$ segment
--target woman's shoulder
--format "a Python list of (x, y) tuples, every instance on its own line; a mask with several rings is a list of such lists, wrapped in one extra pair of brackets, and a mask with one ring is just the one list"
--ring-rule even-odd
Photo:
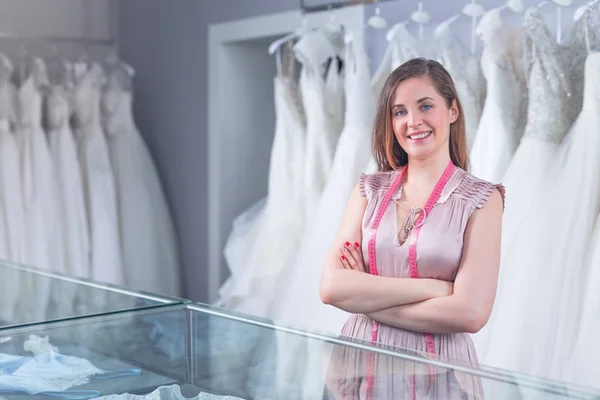
[(450, 197), (458, 198), (470, 203), (476, 208), (482, 208), (496, 190), (500, 193), (504, 205), (505, 193), (505, 189), (503, 185), (499, 183), (494, 183), (481, 179), (466, 171), (460, 168), (456, 168), (455, 172), (448, 182), (441, 194), (439, 202), (443, 203)]
[(400, 170), (391, 170), (393, 171), (388, 171), (369, 173), (362, 173), (359, 180), (359, 187), (361, 195), (365, 197), (369, 197), (371, 195), (375, 192), (383, 191), (387, 191), (390, 187), (394, 180), (400, 172)]

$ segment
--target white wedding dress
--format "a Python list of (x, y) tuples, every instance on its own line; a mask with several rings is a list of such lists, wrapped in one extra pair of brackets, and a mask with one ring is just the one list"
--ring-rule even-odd
[(1, 60), (5, 69), (0, 77), (0, 202), (2, 210), (3, 231), (0, 235), (0, 245), (2, 249), (2, 259), (17, 262), (25, 262), (25, 229), (20, 164), (20, 156), (15, 137), (11, 129), (17, 121), (15, 98), (17, 90), (11, 80), (11, 76), (13, 72), (13, 67), (8, 57), (0, 54)]
[(492, 182), (499, 183), (510, 163), (524, 129), (525, 87), (522, 68), (519, 69), (521, 53), (519, 46), (519, 32), (513, 30), (502, 21), (499, 9), (492, 9), (482, 17), (477, 27), (477, 33), (483, 41), (484, 45), (481, 61), (483, 73), (487, 82), (487, 95), (470, 153), (471, 173), (480, 178)]
[(108, 81), (102, 97), (103, 124), (109, 147), (111, 163), (114, 171), (116, 189), (120, 231), (122, 257), (126, 286), (137, 289), (170, 296), (180, 296), (180, 267), (177, 242), (173, 223), (166, 198), (152, 158), (135, 124), (132, 109), (132, 92), (124, 89), (118, 81), (118, 71), (108, 75)]
[(469, 149), (472, 147), (477, 131), (482, 110), (480, 100), (480, 94), (478, 70), (472, 67), (468, 68), (471, 58), (465, 54), (461, 54), (461, 48), (456, 44), (457, 40), (454, 36), (450, 28), (450, 20), (439, 25), (435, 30), (434, 37), (438, 61), (444, 66), (451, 76), (454, 82), (459, 100), (462, 106), (465, 125), (467, 145)]
[[(349, 314), (337, 308), (322, 303), (319, 294), (319, 283), (324, 260), (334, 239), (351, 193), (371, 158), (371, 131), (375, 104), (370, 85), (370, 77), (366, 53), (356, 44), (352, 42), (347, 45), (345, 70), (346, 106), (345, 125), (339, 140), (328, 181), (320, 200), (312, 223), (308, 227), (296, 252), (281, 280), (279, 291), (271, 316), (278, 324), (291, 325), (312, 331), (323, 331), (337, 336)], [(286, 393), (289, 389), (289, 382), (302, 383), (303, 398), (317, 398), (323, 387), (323, 382), (315, 372), (313, 367), (321, 362), (321, 345), (289, 334), (282, 334), (277, 336), (278, 344), (278, 365), (280, 389)]]
[(285, 66), (280, 68), (274, 80), (274, 91), (276, 120), (274, 140), (271, 151), (269, 178), (269, 191), (267, 199), (253, 206), (237, 218), (225, 248), (225, 256), (233, 276), (220, 288), (219, 305), (256, 315), (267, 316), (278, 277), (287, 259), (297, 246), (302, 234), (305, 221), (304, 206), (305, 121), (300, 104), (299, 89), (294, 79), (292, 51), (285, 48), (283, 56)]
[(84, 192), (90, 237), (91, 258), (90, 263), (90, 276), (93, 280), (120, 285), (125, 285), (124, 273), (121, 260), (120, 237), (117, 209), (116, 193), (113, 169), (110, 162), (108, 146), (100, 121), (100, 89), (106, 81), (101, 68), (98, 64), (92, 64), (89, 68), (84, 64), (76, 64), (75, 69), (77, 81), (74, 91), (75, 138), (77, 143), (80, 166), (84, 183)]
[[(13, 67), (8, 58), (0, 53), (4, 73), (0, 77), (0, 220), (2, 224), (0, 235), (0, 259), (19, 263), (25, 261), (25, 233), (22, 185), (21, 187), (20, 155), (15, 138), (11, 130), (16, 121), (15, 99), (16, 89), (10, 79), (13, 71)], [(14, 316), (16, 304), (19, 300), (20, 286), (20, 273), (15, 270), (4, 268), (0, 281), (0, 291), (5, 296), (0, 305), (0, 316), (10, 321)]]
[[(45, 104), (45, 110), (48, 133), (49, 146), (56, 177), (56, 190), (61, 223), (59, 228), (62, 234), (63, 240), (61, 251), (64, 262), (64, 272), (68, 275), (74, 277), (89, 278), (90, 273), (89, 258), (90, 247), (89, 242), (89, 235), (83, 190), (83, 183), (78, 160), (76, 145), (70, 125), (70, 116), (72, 95), (71, 87), (64, 83), (49, 86)], [(53, 289), (53, 297), (55, 301), (55, 312), (63, 314), (72, 310), (76, 295), (76, 288), (69, 285), (56, 285)]]
[(316, 31), (305, 36), (294, 45), (294, 52), (298, 60), (304, 63), (300, 75), (300, 89), (306, 117), (306, 157), (304, 167), (304, 185), (303, 196), (304, 212), (306, 223), (310, 224), (314, 218), (317, 206), (323, 190), (327, 183), (338, 141), (343, 125), (343, 98), (344, 94), (343, 81), (339, 76), (339, 72), (336, 61), (331, 62), (324, 78), (321, 70), (323, 53), (321, 47), (320, 32)]
[[(504, 183), (509, 194), (504, 218), (502, 256), (496, 301), (490, 320), (484, 329), (476, 335), (475, 343), (482, 364), (545, 377), (551, 377), (552, 362), (549, 357), (558, 357), (564, 347), (555, 349), (553, 340), (558, 328), (555, 324), (560, 308), (558, 304), (553, 307), (553, 302), (568, 300), (559, 294), (561, 275), (572, 267), (569, 262), (553, 251), (569, 253), (568, 245), (569, 234), (557, 232), (573, 224), (570, 218), (580, 219), (592, 210), (580, 215), (574, 206), (556, 201), (558, 183), (562, 191), (581, 190), (587, 178), (574, 180), (572, 171), (577, 170), (576, 161), (557, 160), (557, 149), (581, 109), (582, 93), (580, 85), (585, 51), (578, 45), (559, 46), (540, 19), (537, 9), (529, 9), (525, 17), (525, 26), (534, 45), (529, 81), (529, 113), (525, 134), (505, 177)], [(570, 250), (583, 251), (576, 246)], [(564, 211), (565, 216), (556, 216)], [(555, 257), (545, 258), (552, 253)], [(536, 338), (527, 341), (522, 338)], [(573, 34), (570, 41), (575, 42)]]
[(567, 223), (561, 230), (552, 247), (552, 256), (560, 257), (552, 260), (551, 268), (561, 272), (556, 275), (560, 296), (555, 296), (557, 314), (552, 315), (556, 317), (554, 341), (556, 346), (564, 351), (553, 362), (553, 373), (563, 380), (600, 389), (600, 382), (598, 378), (600, 371), (596, 361), (600, 356), (600, 345), (597, 339), (600, 326), (600, 298), (599, 294), (600, 282), (600, 134), (600, 69), (600, 53), (592, 53), (587, 58), (585, 68), (583, 109), (576, 122), (570, 135), (572, 139), (565, 164), (558, 183), (557, 193), (566, 193), (570, 195), (556, 197), (560, 202), (558, 216)]
[[(45, 133), (42, 127), (42, 96), (40, 92), (48, 83), (45, 64), (40, 58), (33, 58), (29, 66), (29, 73), (17, 91), (18, 119), (16, 137), (20, 151), (25, 231), (25, 263), (40, 269), (58, 272), (65, 272), (64, 265), (60, 210), (56, 185), (54, 168)], [(39, 321), (47, 318), (48, 304), (50, 293), (50, 282), (30, 276), (22, 281), (24, 292), (36, 293), (36, 299), (20, 301), (23, 308), (18, 312), (22, 320)]]
[(400, 23), (392, 27), (389, 34), (389, 41), (382, 59), (372, 78), (372, 89), (377, 99), (382, 90), (389, 75), (397, 68), (408, 60), (422, 56), (418, 49), (418, 43), (415, 37), (409, 32), (404, 23)]
[(88, 278), (90, 274), (89, 265), (89, 243), (87, 219), (83, 191), (83, 183), (77, 155), (76, 145), (70, 125), (70, 117), (71, 89), (63, 85), (52, 85), (49, 90), (46, 101), (46, 118), (48, 126), (48, 135), (50, 150), (56, 174), (57, 188), (62, 222), (61, 227), (64, 239), (63, 247), (64, 269), (67, 274), (74, 277)]

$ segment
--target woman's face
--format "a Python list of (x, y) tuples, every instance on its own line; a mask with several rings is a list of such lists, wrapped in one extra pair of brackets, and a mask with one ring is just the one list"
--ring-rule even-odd
[(458, 109), (454, 99), (450, 108), (446, 105), (446, 101), (437, 91), (428, 78), (411, 78), (399, 84), (392, 97), (391, 107), (392, 125), (397, 141), (408, 155), (409, 159), (424, 160), (449, 153), (449, 146), (450, 124), (456, 121), (458, 117)]

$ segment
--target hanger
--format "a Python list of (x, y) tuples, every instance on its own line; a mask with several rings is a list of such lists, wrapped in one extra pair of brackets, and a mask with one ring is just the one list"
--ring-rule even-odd
[[(367, 24), (373, 28), (376, 29), (383, 29), (387, 26), (387, 22), (385, 18), (383, 18), (380, 14), (380, 8), (378, 5), (375, 9), (374, 15), (373, 15), (368, 19)], [(379, 0), (373, 0), (376, 2)]]
[(477, 37), (476, 33), (477, 23), (477, 19), (485, 14), (485, 9), (479, 4), (474, 0), (472, 0), (464, 6), (461, 12), (454, 15), (449, 18), (437, 26), (435, 30), (436, 34), (438, 34), (452, 24), (462, 16), (467, 16), (471, 18), (471, 41), (470, 45), (471, 55), (475, 55), (476, 53)]
[(108, 75), (108, 84), (111, 86), (115, 86), (122, 90), (129, 91), (133, 90), (133, 78), (135, 75), (135, 70), (132, 66), (121, 59), (116, 52), (112, 52), (105, 60), (104, 65), (105, 65), (105, 69)]
[(576, 9), (576, 10), (573, 15), (574, 22), (580, 20), (583, 15), (589, 10), (590, 10), (594, 7), (600, 3), (600, 0), (592, 0)]
[(419, 38), (422, 42), (423, 36), (423, 25), (430, 21), (430, 16), (428, 12), (423, 9), (422, 1), (418, 1), (418, 9), (412, 12), (410, 19), (397, 23), (390, 28), (386, 35), (386, 39), (388, 42), (393, 41), (400, 27), (404, 27), (409, 23), (413, 22), (419, 25)]
[(337, 22), (335, 15), (335, 11), (334, 11), (332, 3), (331, 2), (328, 6), (329, 14), (330, 12), (330, 17), (328, 22), (325, 26), (328, 30), (334, 33), (341, 33), (343, 29), (342, 25)]
[(501, 11), (507, 9), (507, 8), (511, 10), (516, 13), (521, 13), (524, 11), (525, 7), (522, 0), (508, 0), (506, 3), (499, 7), (497, 8)]
[(22, 85), (25, 80), (28, 76), (29, 70), (29, 60), (31, 56), (23, 40), (19, 38), (17, 53), (17, 72), (18, 84)]
[(302, 27), (298, 28), (293, 32), (278, 39), (274, 41), (269, 45), (268, 49), (268, 53), (272, 55), (275, 54), (278, 49), (285, 43), (291, 40), (298, 38), (311, 31), (307, 26), (307, 21), (305, 16), (303, 12)]
[(584, 34), (585, 32), (584, 38), (586, 49), (588, 54), (592, 53), (592, 49), (590, 41), (590, 15), (592, 11), (600, 2), (600, 0), (592, 0), (583, 6), (579, 7), (576, 11), (574, 15), (574, 20), (579, 21), (582, 17), (585, 18), (584, 23)]
[(417, 10), (416, 10), (411, 13), (411, 20), (419, 25), (419, 39), (422, 43), (423, 39), (424, 30), (423, 26), (430, 21), (430, 16), (428, 12), (424, 10), (422, 1), (418, 1), (418, 6)]
[(534, 7), (540, 8), (552, 2), (552, 3), (556, 4), (556, 21), (557, 29), (556, 40), (559, 45), (562, 41), (562, 8), (570, 6), (572, 4), (572, 0), (544, 0), (540, 2)]
[(291, 40), (299, 38), (310, 32), (312, 30), (308, 26), (306, 15), (302, 8), (302, 26), (296, 29), (295, 31), (276, 40), (271, 43), (268, 48), (268, 53), (271, 55), (275, 54), (277, 70), (279, 71), (282, 65), (281, 54), (281, 46)]

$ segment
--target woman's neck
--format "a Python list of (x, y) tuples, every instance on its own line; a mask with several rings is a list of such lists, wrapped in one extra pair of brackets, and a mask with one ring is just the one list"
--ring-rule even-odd
[(406, 184), (413, 186), (419, 187), (435, 185), (444, 172), (451, 160), (449, 155), (440, 156), (424, 160), (409, 159), (406, 180)]

